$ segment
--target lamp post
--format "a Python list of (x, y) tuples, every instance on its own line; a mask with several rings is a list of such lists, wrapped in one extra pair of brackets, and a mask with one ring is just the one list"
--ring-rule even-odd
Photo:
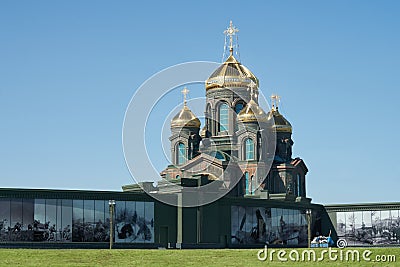
[(311, 246), (311, 219), (312, 211), (311, 209), (307, 209), (306, 212), (307, 217), (308, 229), (308, 248), (312, 247)]
[(115, 200), (109, 200), (109, 204), (110, 220), (110, 238), (109, 247), (111, 250), (113, 245), (114, 227), (114, 212), (115, 204), (116, 204)]

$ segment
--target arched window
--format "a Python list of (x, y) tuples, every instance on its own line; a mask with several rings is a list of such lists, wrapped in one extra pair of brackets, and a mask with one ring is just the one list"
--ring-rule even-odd
[(236, 114), (237, 114), (242, 110), (244, 106), (243, 102), (240, 102), (236, 104), (235, 109)]
[(247, 172), (245, 172), (245, 194), (248, 195), (250, 190), (249, 189), (249, 173)]
[(219, 124), (220, 126), (219, 131), (227, 131), (229, 126), (229, 119), (228, 115), (229, 109), (228, 105), (225, 103), (224, 103), (220, 105), (219, 112)]
[(247, 138), (245, 142), (245, 160), (254, 160), (254, 143), (252, 139), (251, 138)]
[(186, 149), (184, 144), (183, 143), (179, 143), (178, 145), (177, 158), (177, 164), (180, 165), (185, 163), (186, 161)]

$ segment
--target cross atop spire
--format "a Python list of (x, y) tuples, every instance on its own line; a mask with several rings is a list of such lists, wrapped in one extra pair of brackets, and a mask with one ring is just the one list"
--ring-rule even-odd
[(225, 35), (228, 36), (229, 36), (230, 40), (229, 50), (231, 55), (233, 54), (233, 35), (235, 35), (239, 30), (233, 26), (232, 20), (231, 22), (230, 20), (230, 25), (224, 32)]
[(257, 88), (256, 82), (255, 84), (252, 80), (249, 85), (248, 90), (250, 90), (250, 92), (251, 100), (255, 100), (253, 99), (253, 95), (256, 99), (257, 97), (257, 93), (255, 91)]
[(272, 109), (278, 109), (278, 105), (280, 101), (280, 96), (275, 94), (274, 94), (270, 97), (271, 99)]
[(188, 87), (184, 87), (184, 89), (180, 92), (183, 94), (184, 100), (184, 105), (186, 106), (187, 99), (187, 95), (190, 91), (186, 88)]

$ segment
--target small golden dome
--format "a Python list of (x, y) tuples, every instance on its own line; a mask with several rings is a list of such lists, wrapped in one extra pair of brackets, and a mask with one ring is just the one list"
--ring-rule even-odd
[(216, 69), (206, 81), (206, 90), (215, 88), (234, 87), (248, 87), (252, 81), (258, 86), (259, 82), (257, 78), (251, 71), (236, 60), (232, 53), (227, 59), (221, 66)]
[(272, 127), (274, 131), (279, 132), (285, 132), (292, 133), (292, 127), (289, 121), (286, 119), (279, 113), (278, 108), (273, 107), (268, 113), (268, 120), (274, 119), (274, 122)]
[(201, 123), (200, 121), (187, 106), (186, 104), (185, 104), (181, 111), (171, 120), (171, 128), (192, 127), (196, 128), (200, 128)]
[(252, 98), (247, 105), (239, 112), (238, 116), (238, 120), (244, 123), (247, 122), (267, 122), (268, 118), (264, 111), (262, 109)]

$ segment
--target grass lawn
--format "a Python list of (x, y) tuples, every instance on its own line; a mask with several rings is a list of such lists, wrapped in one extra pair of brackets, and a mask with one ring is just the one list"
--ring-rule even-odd
[[(273, 261), (259, 261), (257, 258), (258, 249), (218, 249), (196, 250), (155, 250), (147, 249), (135, 250), (131, 249), (99, 250), (67, 249), (63, 250), (51, 249), (0, 249), (0, 266), (203, 266), (302, 266), (306, 265), (311, 266), (400, 266), (400, 248), (369, 248), (372, 253), (369, 257), (372, 261), (368, 262), (361, 260), (359, 262), (347, 261), (330, 261), (327, 253), (323, 261), (317, 262), (292, 262), (289, 258), (288, 254), (291, 250), (285, 249), (288, 262), (279, 262), (275, 251)], [(396, 255), (396, 262), (378, 262), (374, 261), (376, 255)], [(314, 249), (318, 258), (323, 249)], [(362, 254), (367, 248), (359, 248), (360, 258), (362, 258)], [(296, 249), (300, 256), (304, 249)], [(296, 253), (292, 251), (292, 256), (295, 257)], [(268, 254), (272, 251), (268, 248)]]

